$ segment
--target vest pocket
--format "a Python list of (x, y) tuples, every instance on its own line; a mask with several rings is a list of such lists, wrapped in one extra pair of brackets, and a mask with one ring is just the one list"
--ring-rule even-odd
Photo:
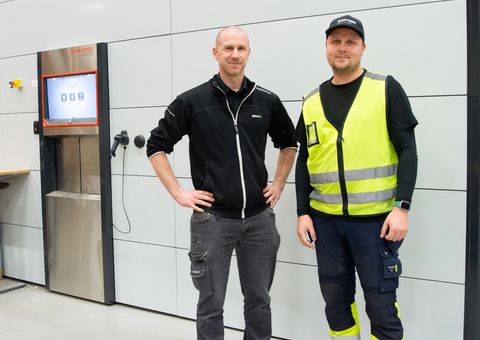
[(319, 144), (318, 132), (317, 131), (316, 122), (312, 122), (312, 124), (310, 124), (306, 125), (307, 144), (309, 148), (315, 145)]

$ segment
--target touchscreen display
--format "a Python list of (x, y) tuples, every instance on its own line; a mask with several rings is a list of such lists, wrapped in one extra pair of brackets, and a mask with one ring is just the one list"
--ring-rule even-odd
[(97, 103), (96, 76), (95, 72), (87, 74), (83, 74), (63, 76), (46, 78), (46, 118), (50, 121), (65, 121), (65, 123), (84, 122), (96, 122), (97, 114)]

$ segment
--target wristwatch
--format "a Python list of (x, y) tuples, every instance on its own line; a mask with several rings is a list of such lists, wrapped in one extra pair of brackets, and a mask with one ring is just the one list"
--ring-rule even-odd
[(401, 200), (399, 201), (395, 201), (395, 206), (404, 210), (409, 211), (411, 206), (411, 202), (405, 200)]

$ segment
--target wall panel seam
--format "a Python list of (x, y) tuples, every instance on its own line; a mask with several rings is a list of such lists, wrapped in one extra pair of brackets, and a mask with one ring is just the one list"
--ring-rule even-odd
[[(467, 189), (461, 189), (441, 188), (437, 188), (431, 187), (433, 188), (423, 187), (415, 187), (415, 189), (413, 190), (430, 191), (455, 192), (461, 192), (466, 193)], [(138, 177), (151, 178), (156, 178), (158, 177), (154, 174), (150, 175), (143, 174), (139, 174), (125, 173), (126, 174), (112, 172), (112, 176)], [(191, 180), (191, 177), (180, 176), (176, 176), (177, 179), (187, 180)], [(295, 184), (295, 182), (293, 181), (286, 181), (286, 184)], [(174, 154), (175, 150), (171, 153)], [(267, 182), (271, 182), (270, 180)]]
[(27, 225), (18, 224), (7, 222), (1, 221), (0, 219), (0, 225), (5, 226), (11, 226), (24, 228), (35, 229), (43, 230), (43, 227)]
[[(465, 284), (461, 282), (441, 280), (409, 276), (403, 276), (403, 275), (399, 278), (411, 280), (425, 281), (435, 283), (454, 285), (465, 286)], [(132, 240), (116, 239), (114, 238), (115, 241), (123, 241), (131, 243), (150, 245), (158, 247), (168, 248), (172, 249), (186, 251), (190, 250), (188, 248), (172, 246), (163, 245), (151, 243), (136, 241)], [(278, 263), (292, 265), (296, 266), (309, 267), (315, 268), (318, 265), (314, 265), (305, 263), (286, 261), (279, 260), (275, 261)], [(231, 256), (235, 257), (235, 253)]]
[(465, 189), (455, 189), (437, 188), (416, 188), (418, 187), (414, 188), (414, 191), (420, 190), (421, 191), (435, 191), (452, 192), (460, 192), (465, 193), (468, 191)]
[[(149, 105), (141, 106), (143, 105), (127, 106), (111, 106), (109, 110), (122, 110), (135, 109), (158, 108), (167, 108), (170, 103), (154, 105)], [(462, 97), (467, 97), (467, 94), (460, 94), (429, 94), (409, 95), (408, 97), (409, 99), (424, 98), (439, 98)], [(303, 99), (283, 99), (281, 103), (302, 103)], [(171, 78), (173, 79), (173, 73)], [(172, 81), (172, 87), (173, 85), (173, 80)]]
[(29, 56), (33, 56), (36, 55), (36, 52), (30, 52), (32, 53), (18, 54), (19, 55), (6, 56), (0, 57), (0, 61), (3, 60), (11, 59), (16, 58)]
[(116, 241), (121, 241), (131, 243), (146, 245), (150, 245), (151, 246), (168, 248), (173, 249), (177, 249), (177, 247), (170, 245), (165, 244), (148, 242), (135, 240), (118, 238), (114, 237), (113, 236), (113, 240)]
[(166, 105), (155, 105), (137, 106), (124, 106), (114, 107), (110, 107), (110, 110), (122, 110), (135, 109), (139, 109), (158, 108), (164, 108), (168, 107), (169, 104), (164, 104)]

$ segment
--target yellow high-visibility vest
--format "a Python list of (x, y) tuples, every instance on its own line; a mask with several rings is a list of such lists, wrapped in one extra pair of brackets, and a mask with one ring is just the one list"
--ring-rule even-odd
[(314, 209), (331, 215), (375, 215), (391, 211), (394, 205), (397, 182), (396, 174), (398, 162), (398, 157), (388, 134), (386, 111), (386, 76), (366, 72), (355, 99), (348, 113), (342, 129), (338, 130), (327, 120), (322, 105), (318, 88), (306, 95), (303, 104), (303, 116), (306, 128), (308, 151), (309, 155), (307, 164), (311, 185), (314, 189), (310, 196), (310, 206)]

